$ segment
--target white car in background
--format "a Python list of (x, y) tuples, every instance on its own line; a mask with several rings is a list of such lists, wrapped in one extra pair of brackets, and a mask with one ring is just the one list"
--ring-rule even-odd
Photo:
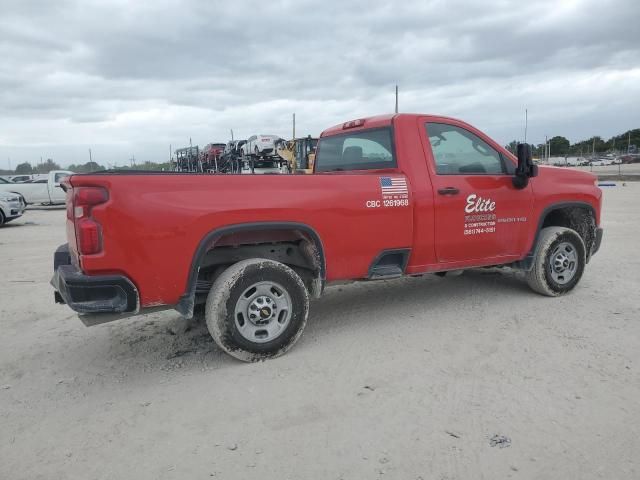
[(4, 224), (21, 216), (26, 208), (26, 203), (21, 195), (16, 193), (0, 192), (0, 226), (4, 225)]
[(245, 144), (241, 146), (241, 151), (244, 156), (252, 155), (257, 156), (276, 156), (276, 143), (282, 138), (276, 135), (253, 135), (248, 138)]
[(13, 175), (5, 178), (14, 183), (22, 183), (42, 179), (46, 179), (48, 176), (48, 174), (22, 174), (18, 175)]
[(255, 159), (250, 159), (242, 162), (241, 174), (284, 174), (288, 173), (284, 160), (270, 158), (266, 159)]
[(18, 193), (23, 197), (27, 204), (64, 204), (66, 200), (66, 193), (61, 189), (60, 182), (65, 178), (73, 174), (71, 171), (57, 170), (49, 172), (46, 177), (21, 183), (0, 183), (0, 192)]

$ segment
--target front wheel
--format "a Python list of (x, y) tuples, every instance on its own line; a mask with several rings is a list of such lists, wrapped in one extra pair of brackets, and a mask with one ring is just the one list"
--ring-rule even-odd
[(569, 228), (557, 227), (548, 227), (541, 230), (532, 269), (526, 275), (528, 284), (534, 291), (547, 296), (558, 296), (568, 292), (574, 288), (582, 277), (586, 263), (586, 250), (583, 240), (577, 232)]
[(276, 357), (286, 353), (295, 343), (301, 335), (306, 325), (309, 308), (309, 297), (306, 287), (297, 273), (284, 264), (266, 259), (249, 259), (237, 263), (229, 267), (215, 280), (207, 299), (205, 315), (209, 331), (216, 343), (227, 353), (243, 361), (254, 362)]

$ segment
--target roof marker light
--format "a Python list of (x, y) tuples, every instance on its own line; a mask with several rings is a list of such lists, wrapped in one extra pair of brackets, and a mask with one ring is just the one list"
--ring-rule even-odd
[(342, 129), (347, 129), (360, 127), (364, 125), (365, 121), (365, 119), (358, 119), (352, 121), (346, 122), (343, 124)]

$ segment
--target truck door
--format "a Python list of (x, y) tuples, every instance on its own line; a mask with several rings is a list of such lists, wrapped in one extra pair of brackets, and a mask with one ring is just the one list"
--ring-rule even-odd
[(520, 255), (525, 247), (526, 223), (532, 221), (529, 217), (532, 203), (531, 187), (519, 190), (513, 186), (512, 179), (515, 168), (514, 162), (497, 148), (490, 139), (461, 122), (439, 118), (423, 123), (426, 157), (432, 177), (434, 201), (435, 245), (438, 262), (468, 262), (508, 256)]
[(60, 185), (61, 180), (69, 174), (62, 172), (50, 172), (48, 180), (48, 188), (49, 198), (51, 203), (64, 203), (66, 199), (66, 194), (62, 189)]

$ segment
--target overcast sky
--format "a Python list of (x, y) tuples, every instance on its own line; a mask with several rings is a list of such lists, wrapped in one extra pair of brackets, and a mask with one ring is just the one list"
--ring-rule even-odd
[(318, 135), (324, 128), (350, 119), (394, 111), (394, 84), (400, 84), (400, 111), (447, 114), (467, 120), (503, 144), (523, 137), (525, 107), (529, 113), (528, 141), (539, 143), (548, 135), (563, 135), (574, 141), (597, 134), (606, 137), (640, 125), (640, 0), (464, 1), (460, 0), (414, 1), (224, 1), (57, 1), (0, 0), (0, 169), (24, 161), (52, 158), (62, 165), (88, 161), (88, 147), (97, 162), (123, 165), (127, 159), (165, 161), (172, 147), (216, 141), (227, 142), (232, 127), (237, 138), (262, 133), (291, 137), (291, 113), (296, 112), (298, 134)]

